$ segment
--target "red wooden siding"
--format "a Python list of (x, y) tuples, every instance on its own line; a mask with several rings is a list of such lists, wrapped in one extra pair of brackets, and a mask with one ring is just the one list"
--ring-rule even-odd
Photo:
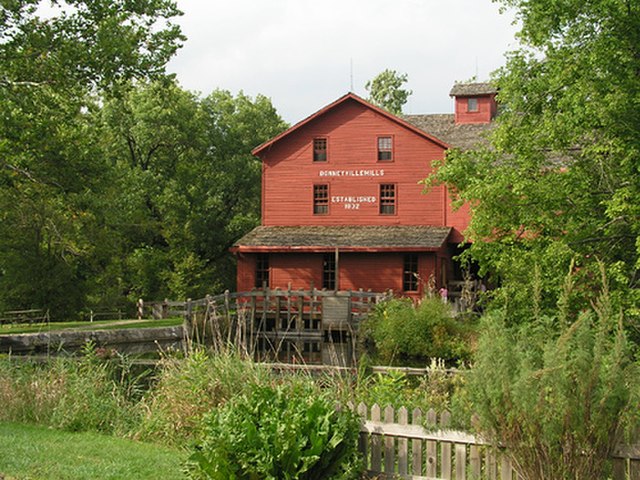
[(322, 255), (306, 254), (269, 254), (271, 272), (270, 279), (270, 287), (287, 289), (290, 283), (292, 289), (306, 289), (310, 288), (312, 284), (317, 288), (321, 288), (322, 284)]
[[(288, 135), (286, 141), (277, 142), (261, 153), (263, 164), (263, 226), (304, 225), (389, 225), (396, 224), (445, 226), (445, 199), (443, 187), (434, 188), (427, 196), (423, 194), (423, 186), (417, 183), (429, 174), (431, 161), (444, 158), (444, 148), (355, 101), (347, 100)], [(396, 215), (379, 215), (379, 187), (382, 183), (396, 185)], [(329, 188), (329, 214), (313, 215), (313, 185), (326, 184)], [(377, 161), (377, 141), (380, 136), (393, 137), (393, 161)], [(313, 162), (313, 138), (327, 138), (327, 162)]]
[(455, 123), (458, 124), (481, 123), (490, 123), (492, 118), (497, 114), (497, 108), (495, 98), (495, 94), (491, 95), (472, 97), (477, 99), (478, 109), (474, 112), (469, 112), (467, 107), (468, 105), (468, 97), (464, 96), (458, 96), (455, 100)]
[[(379, 293), (390, 289), (399, 294), (405, 294), (402, 290), (404, 259), (404, 252), (396, 253), (343, 253), (339, 255), (338, 270), (338, 289), (345, 290), (370, 289)], [(322, 288), (323, 262), (323, 254), (269, 254), (270, 276), (270, 288), (286, 289), (290, 286), (294, 289)], [(238, 263), (238, 291), (248, 291), (255, 287), (255, 254), (241, 254)], [(418, 271), (421, 283), (419, 291), (407, 293), (409, 296), (421, 294), (423, 285), (427, 283), (432, 274), (438, 283), (436, 271), (436, 254), (432, 253), (418, 254)]]
[(256, 264), (256, 255), (238, 254), (237, 265), (237, 291), (249, 291), (255, 286)]
[(454, 210), (451, 203), (450, 194), (446, 191), (446, 225), (454, 228), (449, 237), (449, 242), (458, 244), (464, 241), (464, 233), (468, 226), (471, 218), (471, 213), (469, 205), (465, 203), (459, 209)]

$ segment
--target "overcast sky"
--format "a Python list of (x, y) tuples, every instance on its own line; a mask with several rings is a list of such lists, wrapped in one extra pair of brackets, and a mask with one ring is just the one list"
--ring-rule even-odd
[(386, 68), (409, 74), (408, 88), (414, 91), (404, 109), (405, 113), (445, 113), (454, 111), (448, 92), (455, 81), (467, 80), (476, 75), (480, 81), (488, 79), (492, 71), (504, 64), (504, 53), (517, 47), (512, 12), (499, 14), (498, 5), (486, 0), (177, 0), (185, 15), (178, 20), (188, 41), (168, 66), (168, 70), (175, 73), (183, 87), (206, 95), (218, 87), (235, 93), (241, 90), (252, 97), (259, 93), (269, 97), (282, 117), (289, 123), (296, 123), (351, 90), (366, 98), (365, 83)]

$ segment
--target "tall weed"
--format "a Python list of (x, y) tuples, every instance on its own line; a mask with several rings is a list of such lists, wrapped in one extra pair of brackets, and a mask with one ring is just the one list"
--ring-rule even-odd
[(168, 444), (181, 444), (198, 436), (201, 430), (203, 416), (214, 408), (224, 404), (232, 398), (245, 393), (255, 384), (267, 384), (273, 380), (268, 369), (247, 359), (226, 348), (213, 356), (204, 350), (194, 350), (183, 359), (176, 359), (166, 355), (160, 363), (155, 384), (139, 405), (144, 415), (136, 436), (142, 438), (161, 441)]
[[(626, 422), (638, 422), (640, 381), (638, 366), (633, 360), (630, 346), (623, 328), (623, 313), (613, 311), (604, 279), (602, 294), (591, 310), (581, 312), (575, 321), (561, 298), (557, 317), (540, 316), (521, 326), (507, 326), (503, 317), (495, 316), (486, 319), (475, 366), (470, 375), (470, 395), (479, 416), (479, 425), (485, 436), (505, 446), (524, 478), (529, 480), (607, 478), (607, 460), (617, 443), (621, 441)], [(572, 285), (568, 277), (563, 296), (568, 299)]]
[(6, 358), (0, 359), (0, 420), (43, 424), (55, 428), (76, 431), (96, 431), (108, 433), (125, 434), (139, 421), (135, 406), (135, 401), (128, 397), (127, 392), (115, 379), (113, 364), (99, 360), (89, 352), (81, 359), (57, 358), (43, 364)]

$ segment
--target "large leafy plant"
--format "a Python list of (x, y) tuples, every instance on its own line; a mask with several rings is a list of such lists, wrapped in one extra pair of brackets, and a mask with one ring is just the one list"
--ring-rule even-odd
[(336, 409), (334, 402), (317, 391), (310, 382), (303, 381), (274, 386), (256, 385), (248, 395), (239, 396), (221, 408), (213, 411), (207, 420), (206, 436), (191, 457), (191, 477), (195, 479), (266, 479), (278, 480), (357, 479), (361, 473), (360, 462), (357, 452), (357, 441), (359, 433), (359, 421), (352, 411)]

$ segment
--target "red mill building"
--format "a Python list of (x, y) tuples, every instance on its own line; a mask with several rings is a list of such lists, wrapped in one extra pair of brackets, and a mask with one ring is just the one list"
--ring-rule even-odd
[(452, 89), (451, 96), (455, 97), (455, 114), (395, 116), (349, 93), (252, 151), (262, 162), (262, 224), (237, 242), (232, 249), (238, 256), (237, 289), (242, 292), (266, 284), (272, 288), (308, 289), (312, 286), (329, 290), (370, 289), (374, 291), (392, 290), (401, 295), (420, 296), (430, 278), (440, 287), (457, 274), (452, 258), (469, 220), (468, 208), (452, 211), (449, 195), (443, 186), (432, 188), (426, 195), (418, 182), (430, 173), (432, 161), (443, 159), (448, 148), (469, 148), (479, 141), (496, 113), (496, 90), (488, 84), (458, 84)]

